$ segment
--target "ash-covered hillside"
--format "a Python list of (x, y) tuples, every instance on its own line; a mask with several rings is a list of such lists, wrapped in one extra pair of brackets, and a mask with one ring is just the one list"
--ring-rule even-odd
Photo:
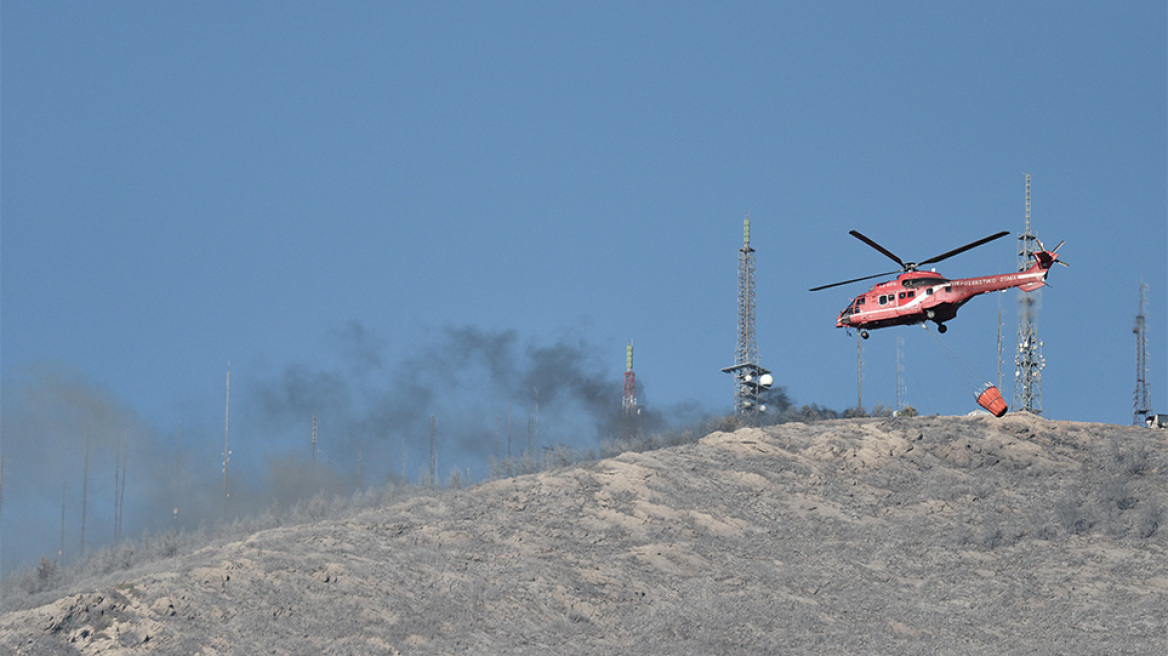
[(21, 654), (122, 653), (689, 654), (812, 653), (983, 654), (1168, 654), (1168, 454), (1164, 432), (1106, 425), (1053, 422), (1021, 414), (1007, 417), (862, 419), (793, 424), (708, 435), (701, 442), (425, 496), (337, 520), (263, 531), (244, 540), (191, 553), (91, 582), (50, 604), (0, 617), (0, 652)]

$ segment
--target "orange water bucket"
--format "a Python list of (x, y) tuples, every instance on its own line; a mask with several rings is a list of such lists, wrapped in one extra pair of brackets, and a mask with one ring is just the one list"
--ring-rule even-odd
[(1001, 417), (1007, 412), (1008, 408), (1000, 392), (996, 386), (988, 385), (985, 390), (981, 392), (977, 399), (978, 404), (997, 417)]

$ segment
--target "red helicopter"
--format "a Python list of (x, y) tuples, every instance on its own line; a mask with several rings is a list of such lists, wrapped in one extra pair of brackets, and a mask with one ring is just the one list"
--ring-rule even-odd
[(862, 338), (867, 339), (871, 330), (892, 326), (918, 324), (933, 320), (942, 334), (948, 329), (944, 322), (954, 319), (959, 308), (975, 296), (985, 293), (1017, 287), (1024, 291), (1033, 291), (1045, 285), (1046, 276), (1055, 262), (1069, 266), (1058, 258), (1057, 252), (1064, 242), (1049, 251), (1038, 241), (1040, 251), (1033, 253), (1035, 263), (1025, 271), (981, 277), (949, 280), (934, 271), (918, 271), (918, 267), (935, 263), (1008, 235), (1008, 230), (997, 233), (920, 262), (906, 262), (871, 239), (855, 230), (850, 230), (850, 234), (896, 262), (902, 269), (811, 288), (816, 291), (899, 273), (895, 280), (880, 283), (853, 300), (837, 319), (836, 327), (857, 328)]

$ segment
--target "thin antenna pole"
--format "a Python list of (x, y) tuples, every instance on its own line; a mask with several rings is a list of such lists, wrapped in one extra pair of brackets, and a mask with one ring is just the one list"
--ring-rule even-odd
[(315, 414), (312, 417), (312, 466), (314, 473), (316, 468), (317, 452), (317, 418)]
[(90, 448), (90, 433), (87, 427), (86, 438), (86, 444), (83, 469), (83, 483), (82, 506), (81, 529), (79, 553), (79, 557), (83, 557), (85, 553), (86, 521), (87, 517), (87, 498), (88, 472)]
[(128, 429), (125, 438), (125, 443), (122, 452), (121, 474), (120, 481), (120, 488), (118, 492), (118, 516), (117, 527), (118, 539), (120, 540), (123, 533), (122, 529), (124, 521), (124, 500), (127, 476), (128, 455), (129, 447)]
[(402, 478), (403, 482), (406, 482), (407, 474), (407, 464), (406, 466), (407, 454), (406, 435), (403, 431), (402, 436)]
[(896, 339), (896, 409), (898, 413), (903, 409), (901, 392), (902, 382), (902, 365), (901, 361), (902, 347), (902, 338), (898, 335)]
[(431, 487), (435, 486), (435, 416), (431, 414), (430, 419), (430, 437), (429, 444), (430, 448), (429, 459), (429, 483)]
[(118, 542), (118, 515), (119, 511), (118, 500), (118, 495), (121, 485), (120, 476), (121, 478), (121, 440), (119, 439), (115, 446), (115, 487), (113, 497), (114, 504), (113, 525), (113, 542), (116, 546)]
[(539, 404), (539, 392), (538, 388), (533, 388), (533, 413), (529, 423), (529, 427), (527, 451), (528, 455), (533, 458), (535, 457), (534, 449), (538, 443)]
[(115, 509), (113, 521), (114, 521), (114, 544), (120, 543), (121, 530), (122, 504), (124, 497), (124, 458), (123, 454), (124, 448), (124, 442), (128, 440), (128, 430), (124, 439), (118, 441), (115, 453), (115, 482), (114, 499)]
[(225, 444), (223, 454), (223, 500), (225, 509), (229, 498), (228, 477), (228, 468), (229, 458), (231, 453), (229, 447), (229, 412), (230, 390), (230, 363), (228, 363), (226, 379), (225, 429)]
[(62, 499), (61, 514), (60, 537), (60, 541), (58, 555), (58, 565), (64, 565), (65, 531), (66, 503), (66, 487), (67, 483), (63, 479), (62, 486)]
[(999, 298), (998, 314), (997, 317), (997, 386), (1000, 392), (1002, 387), (1003, 351), (1003, 320), (1001, 303)]
[[(172, 531), (177, 533), (178, 528), (179, 500), (182, 494), (176, 485), (174, 489), (174, 504), (172, 512)], [(178, 423), (177, 436), (177, 454), (175, 466), (176, 471), (181, 477), (182, 462), (181, 419)]]

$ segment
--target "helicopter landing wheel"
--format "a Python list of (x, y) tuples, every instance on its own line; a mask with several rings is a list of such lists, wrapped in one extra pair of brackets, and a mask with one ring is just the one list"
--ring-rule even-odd
[(938, 324), (937, 328), (939, 333), (945, 333), (948, 329), (946, 325), (942, 324)]
[(861, 338), (865, 340), (869, 338), (869, 332), (865, 329), (861, 329), (859, 334)]

